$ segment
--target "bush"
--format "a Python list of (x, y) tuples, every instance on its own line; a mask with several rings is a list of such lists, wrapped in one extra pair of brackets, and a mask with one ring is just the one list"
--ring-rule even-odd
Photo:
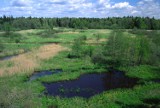
[(97, 43), (101, 38), (101, 36), (98, 32), (97, 34), (93, 34), (93, 36), (95, 36)]
[(37, 33), (35, 34), (37, 35), (44, 38), (49, 38), (54, 37), (52, 38), (57, 38), (59, 37), (55, 34), (59, 32), (58, 30), (45, 30)]
[[(108, 64), (112, 67), (127, 66), (139, 65), (143, 64), (147, 64), (149, 62), (150, 50), (149, 41), (147, 37), (143, 36), (138, 36), (133, 38), (133, 37), (123, 34), (123, 32), (116, 30), (111, 33), (107, 41), (107, 43), (105, 47), (104, 46), (104, 51), (101, 51), (103, 52), (99, 54), (95, 54), (96, 57), (93, 57), (94, 59), (98, 57), (98, 55), (104, 57), (107, 64)], [(96, 61), (95, 59), (94, 61)]]
[(71, 55), (78, 58), (81, 57), (82, 53), (82, 47), (83, 41), (78, 39), (75, 39), (73, 44), (72, 49)]
[(84, 46), (83, 49), (82, 54), (83, 56), (87, 56), (92, 57), (94, 48), (93, 46)]
[(96, 64), (96, 63), (100, 64), (104, 64), (105, 62), (105, 57), (103, 53), (103, 49), (101, 48), (96, 48), (93, 52), (92, 56), (91, 57), (93, 63)]
[(78, 39), (82, 41), (86, 41), (87, 39), (86, 35), (82, 35), (84, 36), (80, 36)]
[(85, 48), (83, 46), (85, 43), (86, 38), (87, 39), (85, 35), (83, 36), (81, 36), (74, 40), (71, 53), (69, 53), (68, 57), (71, 58), (79, 58), (83, 56), (84, 54), (82, 53), (86, 52), (82, 49)]
[(6, 35), (10, 35), (11, 29), (11, 25), (8, 23), (4, 23), (4, 30)]

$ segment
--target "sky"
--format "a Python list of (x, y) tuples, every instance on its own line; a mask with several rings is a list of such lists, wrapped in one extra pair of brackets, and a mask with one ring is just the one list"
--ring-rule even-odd
[(20, 16), (29, 17), (29, 16), (36, 17), (94, 17), (98, 18), (115, 17), (131, 16), (150, 17), (154, 17), (160, 19), (160, 0), (0, 0), (0, 16), (6, 15), (8, 16), (12, 15), (14, 17), (22, 17)]

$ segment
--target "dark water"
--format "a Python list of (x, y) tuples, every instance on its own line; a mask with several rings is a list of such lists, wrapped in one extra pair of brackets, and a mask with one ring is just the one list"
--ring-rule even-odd
[(160, 99), (156, 98), (158, 99), (154, 98), (152, 99), (147, 99), (143, 100), (143, 102), (149, 104), (153, 104), (157, 105), (160, 104)]
[(29, 78), (29, 81), (32, 81), (37, 79), (38, 78), (45, 76), (59, 73), (63, 72), (63, 70), (61, 69), (56, 69), (52, 71), (47, 70), (35, 73)]
[(155, 80), (151, 80), (154, 82), (160, 83), (160, 79), (153, 79)]
[(110, 72), (98, 74), (89, 74), (83, 75), (79, 78), (75, 80), (67, 81), (58, 82), (54, 83), (43, 83), (43, 84), (46, 88), (46, 94), (49, 95), (55, 96), (68, 97), (73, 97), (77, 96), (81, 97), (88, 98), (97, 94), (101, 93), (101, 92), (113, 89), (120, 88), (131, 88), (136, 84), (138, 80), (133, 78), (128, 78), (130, 77), (125, 76), (123, 72), (119, 72), (113, 71), (114, 72)]
[(8, 60), (18, 55), (11, 55), (13, 56), (8, 56), (0, 58), (0, 60)]
[(27, 50), (22, 53), (12, 55), (8, 56), (7, 56), (0, 58), (0, 60), (8, 60), (21, 54), (27, 53), (29, 51)]

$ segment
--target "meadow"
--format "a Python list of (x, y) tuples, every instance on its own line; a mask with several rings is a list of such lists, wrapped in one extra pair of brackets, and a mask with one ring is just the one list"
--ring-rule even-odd
[[(143, 30), (129, 30), (95, 29), (75, 29), (58, 27), (60, 28), (46, 29), (33, 29), (29, 30), (13, 31), (9, 34), (5, 34), (5, 32), (0, 32), (0, 103), (0, 108), (86, 108), (136, 108), (140, 107), (145, 108), (160, 108), (160, 73), (159, 50), (160, 31), (156, 30), (151, 31)], [(82, 75), (94, 73), (103, 73), (110, 72), (110, 69), (123, 71), (127, 77), (136, 78), (138, 79), (138, 83), (132, 88), (120, 88), (108, 90), (93, 96), (87, 99), (82, 97), (74, 97), (70, 98), (58, 96), (45, 95), (46, 90), (42, 83), (50, 83), (62, 81), (69, 81), (77, 79)], [(47, 70), (54, 70), (56, 69), (60, 69), (64, 71), (62, 73), (49, 75), (47, 76), (41, 77), (33, 81), (28, 81), (30, 76), (31, 76), (36, 72)]]

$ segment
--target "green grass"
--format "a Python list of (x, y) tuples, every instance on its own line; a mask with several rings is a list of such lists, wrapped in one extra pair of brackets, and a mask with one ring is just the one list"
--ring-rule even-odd
[(44, 100), (43, 102), (49, 106), (56, 106), (62, 108), (79, 108), (83, 107), (94, 108), (126, 108), (130, 107), (133, 108), (135, 105), (135, 108), (137, 108), (136, 105), (143, 105), (147, 107), (152, 106), (152, 105), (147, 104), (143, 102), (143, 100), (148, 99), (160, 98), (160, 93), (158, 87), (160, 87), (160, 84), (152, 83), (154, 84), (150, 84), (142, 86), (137, 86), (133, 89), (128, 89), (111, 90), (107, 92), (104, 92), (98, 95), (92, 97), (88, 99), (80, 98), (81, 97), (67, 98), (61, 98), (57, 96), (58, 97), (44, 97), (43, 100)]
[[(22, 41), (23, 42), (33, 42), (37, 43), (39, 42), (43, 43), (47, 42), (45, 43), (50, 42), (56, 42), (65, 43), (74, 42), (72, 41), (80, 36), (85, 36), (83, 35), (87, 36), (88, 39), (93, 39), (97, 38), (92, 34), (96, 34), (96, 33), (100, 34), (101, 38), (106, 38), (109, 34), (111, 30), (106, 30), (106, 34), (105, 32), (101, 33), (101, 30), (93, 30), (95, 29), (91, 30), (83, 30), (83, 32), (80, 31), (82, 30), (76, 30), (74, 31), (69, 29), (67, 30), (62, 30), (65, 31), (63, 34), (63, 32), (55, 33), (56, 37), (55, 38), (53, 34), (53, 37), (52, 35), (47, 38), (42, 37), (34, 33), (32, 34), (28, 37), (25, 38), (28, 38)], [(64, 33), (66, 32), (71, 32), (72, 33)]]
[(90, 57), (80, 58), (71, 58), (71, 59), (67, 57), (68, 51), (64, 51), (66, 52), (62, 52), (58, 55), (57, 56), (52, 58), (48, 60), (43, 61), (41, 64), (40, 68), (37, 70), (43, 70), (58, 69), (62, 69), (63, 71), (63, 73), (44, 77), (43, 78), (39, 78), (40, 81), (45, 82), (50, 82), (63, 80), (67, 80), (74, 79), (78, 77), (82, 74), (88, 73), (99, 72), (105, 72), (107, 71), (103, 68), (96, 65), (92, 63)]
[(38, 97), (44, 88), (40, 83), (36, 82), (28, 83), (30, 82), (24, 82), (28, 79), (26, 79), (26, 76), (22, 75), (12, 75), (14, 76), (9, 76), (1, 77), (0, 80), (0, 89), (1, 87), (0, 94), (0, 99), (1, 99), (0, 103), (0, 107), (5, 108), (28, 108), (26, 107), (33, 108), (38, 108), (42, 106), (40, 98)]
[(42, 94), (43, 89), (45, 88), (37, 81), (29, 82), (25, 82), (28, 80), (27, 79), (26, 75), (13, 75), (15, 76), (11, 76), (1, 77), (0, 82), (0, 89), (1, 87), (0, 95), (1, 99), (0, 104), (6, 107), (15, 107), (19, 108), (23, 107), (46, 108), (50, 106), (62, 108), (80, 108), (84, 107), (93, 108), (127, 108), (135, 105), (143, 105), (147, 107), (151, 106), (151, 104), (147, 104), (143, 102), (143, 100), (148, 99), (160, 99), (160, 94), (159, 87), (160, 89), (160, 84), (156, 83), (149, 83), (144, 85), (140, 85), (133, 88), (135, 89), (119, 89), (107, 91), (102, 93), (98, 95), (96, 95), (88, 99), (80, 98), (81, 97), (67, 98), (53, 97), (47, 96), (47, 97)]
[(125, 74), (131, 77), (139, 78), (145, 80), (157, 79), (160, 78), (160, 71), (159, 73), (160, 69), (159, 67), (157, 67), (146, 65), (140, 65), (142, 66), (137, 66), (125, 68), (125, 67), (119, 69), (126, 71), (125, 72), (127, 73)]
[[(80, 58), (68, 58), (69, 51), (65, 51), (60, 53), (56, 56), (44, 61), (40, 61), (40, 67), (36, 68), (37, 71), (43, 70), (47, 70), (62, 69), (63, 71), (62, 73), (49, 76), (42, 77), (36, 80), (31, 82), (27, 82), (29, 74), (17, 74), (10, 76), (4, 76), (0, 77), (0, 107), (13, 108), (46, 108), (50, 107), (66, 108), (86, 108), (84, 107), (91, 108), (135, 108), (139, 106), (137, 105), (142, 105), (149, 108), (153, 106), (153, 104), (142, 102), (146, 99), (160, 99), (160, 83), (151, 82), (150, 80), (160, 78), (160, 73), (159, 75), (160, 68), (152, 66), (146, 65), (131, 67), (127, 68), (121, 67), (120, 70), (124, 70), (127, 76), (132, 77), (139, 78), (143, 81), (147, 81), (142, 85), (137, 85), (132, 89), (118, 89), (106, 91), (100, 94), (94, 96), (88, 99), (86, 99), (79, 97), (70, 98), (66, 98), (47, 96), (44, 95), (43, 92), (45, 89), (41, 82), (54, 82), (75, 79), (79, 77), (80, 75), (89, 73), (98, 72), (107, 72), (107, 70), (100, 66), (92, 63), (91, 58), (87, 56)], [(43, 32), (43, 30), (31, 30), (30, 32), (22, 31), (18, 31), (23, 38), (20, 42), (16, 44), (15, 41), (3, 36), (0, 36), (0, 39), (3, 44), (4, 50), (0, 53), (0, 57), (5, 57), (3, 56), (18, 54), (22, 50), (30, 50), (36, 48), (36, 49), (44, 44), (41, 43), (60, 42), (64, 46), (69, 48), (73, 45), (66, 44), (72, 41), (80, 36), (86, 35), (87, 39), (96, 40), (96, 36), (93, 34), (100, 34), (102, 39), (106, 39), (109, 35), (112, 30), (98, 30), (94, 29), (86, 30), (73, 29), (61, 28), (53, 28), (57, 30), (62, 29), (63, 33), (57, 33), (57, 38), (50, 36), (45, 38), (36, 34), (40, 33), (38, 32)], [(5, 61), (5, 62), (0, 64), (0, 68), (1, 67), (5, 66), (10, 67), (14, 65), (14, 63)], [(126, 32), (125, 31), (124, 35), (137, 36)], [(87, 48), (84, 44), (83, 49)], [(157, 104), (156, 108), (160, 107)], [(72, 33), (66, 33), (68, 32), (74, 32)], [(11, 44), (11, 42), (15, 42)]]
[(32, 44), (26, 43), (16, 43), (18, 44), (14, 43), (12, 44), (10, 43), (4, 43), (6, 44), (2, 44), (4, 48), (2, 52), (0, 54), (0, 58), (2, 58), (6, 56), (9, 56), (18, 54), (23, 53), (27, 51), (29, 51), (35, 48), (38, 48), (42, 45), (40, 44), (34, 44), (30, 43)]

